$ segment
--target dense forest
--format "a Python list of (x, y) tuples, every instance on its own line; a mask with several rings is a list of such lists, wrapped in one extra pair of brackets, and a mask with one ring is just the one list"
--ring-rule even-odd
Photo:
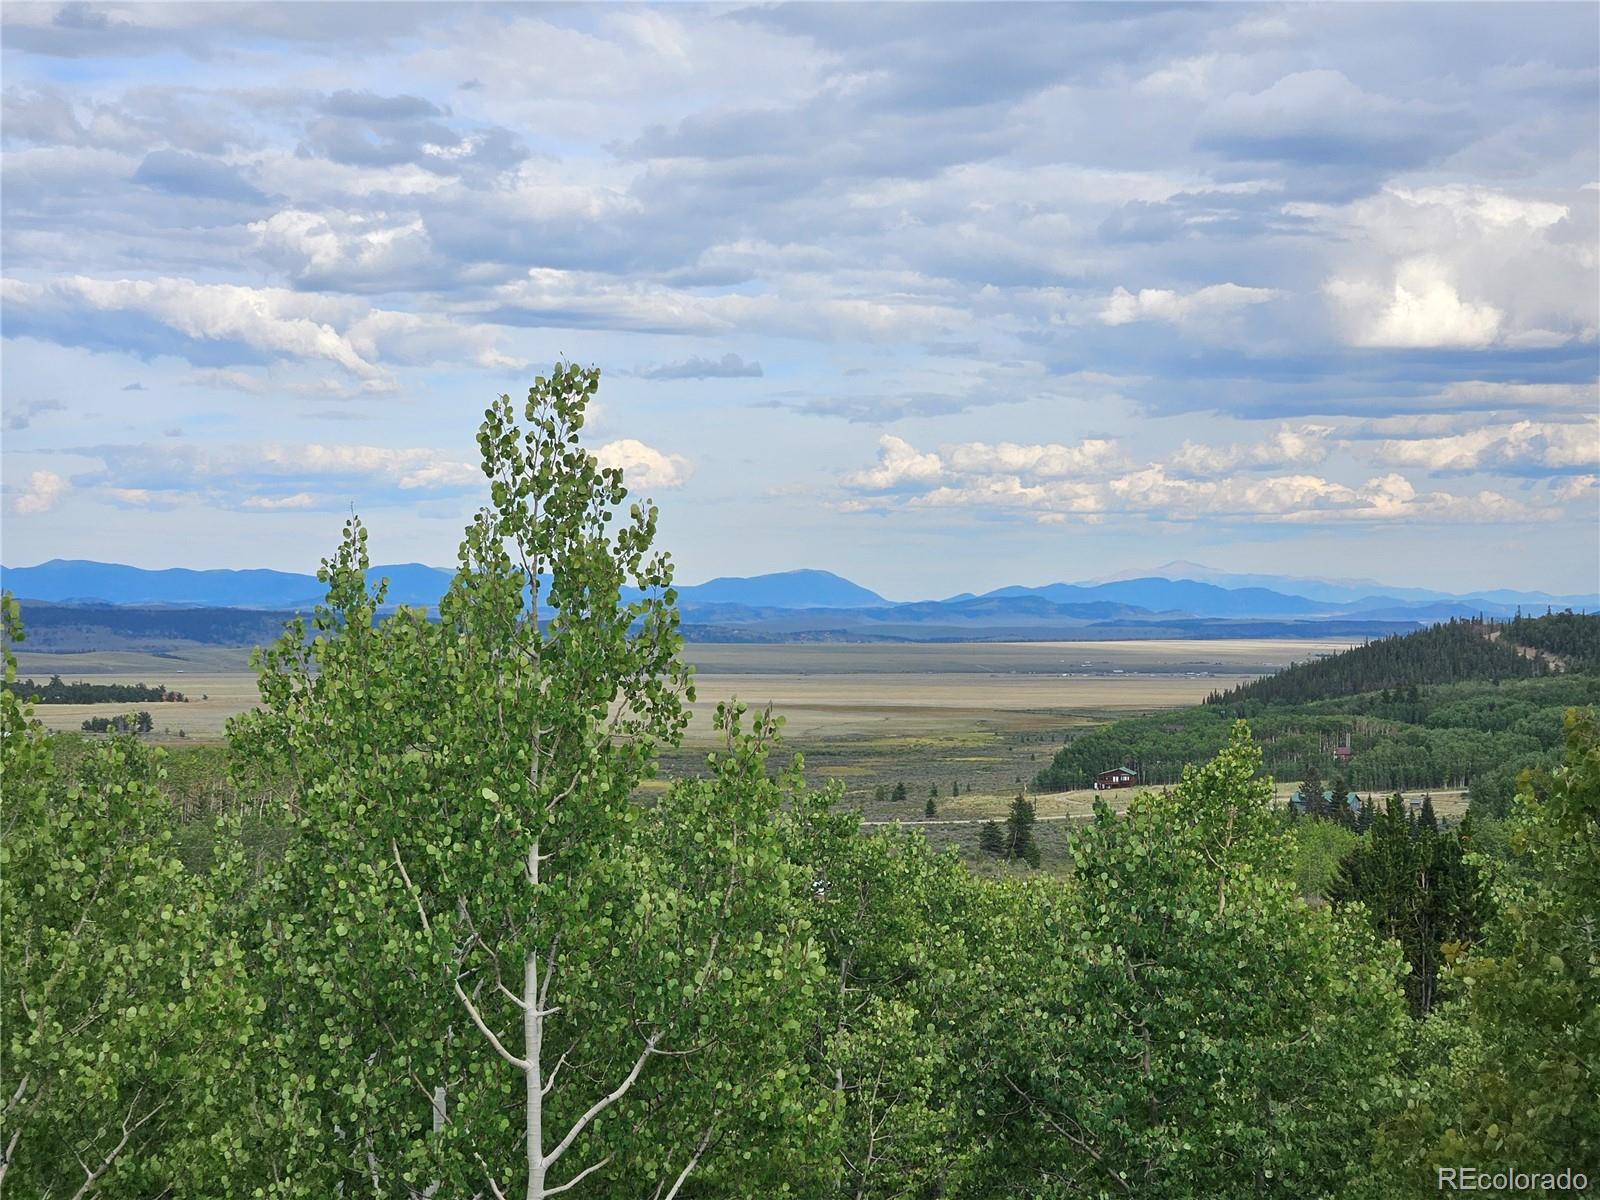
[(1562, 669), (1600, 671), (1600, 615), (1566, 612), (1503, 622), (1458, 620), (1375, 641), (1343, 653), (1295, 664), (1281, 672), (1208, 697), (1207, 703), (1229, 706), (1252, 699), (1272, 703), (1300, 703), (1362, 693), (1413, 689), (1419, 686), (1470, 681), (1497, 681), (1545, 675)]
[[(490, 408), (478, 438), (493, 498), (469, 528), (437, 621), (406, 610), (374, 620), (384, 596), (366, 585), (366, 530), (354, 519), (322, 573), (328, 600), (259, 657), (262, 708), (230, 726), (230, 780), (202, 854), (187, 835), (208, 786), (174, 772), (180, 761), (127, 736), (64, 742), (45, 733), (10, 684), (0, 694), (3, 849), (0, 882), (0, 1181), (26, 1197), (474, 1198), (1051, 1200), (1072, 1196), (1349, 1198), (1437, 1195), (1437, 1167), (1600, 1174), (1600, 997), (1594, 912), (1600, 901), (1600, 732), (1577, 707), (1558, 723), (1563, 768), (1520, 783), (1497, 854), (1480, 853), (1467, 831), (1425, 829), (1389, 805), (1364, 834), (1312, 816), (1286, 822), (1247, 722), (1227, 720), (1217, 753), (1074, 832), (1064, 875), (1032, 870), (1025, 797), (991, 850), (1009, 865), (984, 878), (907, 830), (872, 832), (780, 753), (777, 718), (724, 706), (706, 772), (637, 799), (661, 752), (681, 738), (691, 686), (653, 505), (627, 504), (620, 471), (599, 468), (578, 439), (597, 374), (561, 366), (532, 388), (520, 423), (507, 397)], [(1565, 676), (1501, 686), (1577, 684)]]
[[(1331, 779), (1334, 772), (1354, 791), (1382, 795), (1397, 789), (1467, 788), (1476, 813), (1504, 816), (1522, 770), (1550, 770), (1559, 763), (1561, 716), (1568, 707), (1600, 704), (1600, 672), (1583, 651), (1589, 639), (1600, 637), (1600, 615), (1555, 614), (1496, 626), (1503, 636), (1493, 642), (1476, 622), (1444, 625), (1293, 667), (1187, 710), (1124, 719), (1073, 737), (1038, 775), (1034, 786), (1042, 791), (1089, 787), (1096, 773), (1118, 765), (1138, 770), (1142, 783), (1159, 786), (1177, 782), (1185, 764), (1210, 757), (1222, 749), (1232, 721), (1247, 718), (1274, 777), (1297, 781), (1313, 770)], [(1517, 626), (1518, 644), (1562, 654), (1566, 669), (1547, 674), (1548, 660), (1531, 659), (1511, 648), (1509, 630)], [(1422, 674), (1451, 677), (1451, 683), (1391, 683), (1394, 664), (1415, 664)], [(1268, 686), (1294, 673), (1296, 677), (1280, 696)], [(1470, 662), (1485, 673), (1483, 678), (1463, 678)], [(1495, 674), (1510, 663), (1511, 676)], [(1378, 686), (1352, 692), (1355, 684)]]
[(79, 704), (125, 702), (183, 702), (186, 698), (180, 693), (168, 691), (161, 685), (98, 683), (78, 681), (69, 684), (64, 682), (59, 675), (55, 675), (45, 684), (41, 685), (30, 679), (16, 681), (14, 691), (19, 699), (44, 704)]

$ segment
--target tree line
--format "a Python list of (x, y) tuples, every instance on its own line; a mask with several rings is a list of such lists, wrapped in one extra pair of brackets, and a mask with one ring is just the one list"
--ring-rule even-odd
[(187, 698), (181, 693), (168, 691), (163, 685), (75, 682), (68, 684), (58, 674), (42, 685), (30, 679), (16, 681), (14, 690), (19, 699), (44, 704), (57, 704), (173, 702), (184, 702)]
[(1382, 795), (1394, 790), (1461, 788), (1470, 790), (1475, 812), (1499, 817), (1508, 810), (1518, 775), (1525, 770), (1550, 770), (1559, 764), (1561, 718), (1568, 707), (1600, 704), (1600, 674), (1567, 672), (1551, 676), (1500, 682), (1476, 681), (1374, 692), (1291, 705), (1248, 701), (1228, 706), (1208, 705), (1120, 720), (1070, 737), (1034, 780), (1039, 791), (1089, 787), (1097, 772), (1122, 764), (1139, 770), (1141, 784), (1159, 786), (1175, 784), (1185, 764), (1212, 756), (1224, 745), (1233, 720), (1248, 719), (1265, 756), (1266, 769), (1279, 778), (1298, 780), (1313, 766), (1323, 773), (1335, 767), (1335, 750), (1343, 745), (1349, 755), (1339, 766), (1351, 790)]
[(1283, 671), (1209, 696), (1205, 702), (1226, 707), (1250, 700), (1292, 704), (1356, 694), (1472, 680), (1504, 680), (1544, 675), (1557, 668), (1549, 656), (1557, 646), (1568, 652), (1561, 657), (1579, 670), (1600, 667), (1600, 615), (1564, 613), (1504, 622), (1456, 619), (1409, 633), (1377, 640), (1341, 653), (1291, 665)]
[(863, 833), (858, 816), (776, 756), (779, 719), (724, 705), (706, 773), (636, 799), (661, 750), (681, 739), (692, 692), (653, 506), (627, 502), (620, 471), (599, 468), (578, 438), (597, 375), (562, 365), (532, 388), (520, 422), (508, 397), (488, 410), (478, 438), (492, 497), (465, 534), (459, 572), (433, 622), (407, 609), (374, 621), (384, 594), (364, 582), (366, 530), (353, 519), (321, 573), (328, 601), (258, 657), (262, 708), (229, 727), (238, 788), (277, 788), (282, 849), (252, 864), (233, 815), (222, 818), (208, 863), (182, 865), (163, 753), (124, 736), (82, 746), (67, 765), (9, 685), (0, 696), (1, 825), (0, 1187), (20, 1196), (281, 1198), (742, 1197), (1389, 1196), (1435, 1194), (1434, 1166), (1596, 1162), (1600, 1147), (1594, 1096), (1600, 986), (1594, 973), (1600, 745), (1591, 719), (1568, 720), (1566, 768), (1515, 808), (1517, 871), (1485, 885), (1507, 896), (1442, 974), (1448, 999), (1411, 1016), (1403, 944), (1374, 927), (1364, 903), (1306, 904), (1293, 881), (1292, 845), (1248, 727), (1234, 723), (1218, 753), (1116, 816), (1103, 804), (1071, 840), (1072, 873), (982, 879), (906, 830)]

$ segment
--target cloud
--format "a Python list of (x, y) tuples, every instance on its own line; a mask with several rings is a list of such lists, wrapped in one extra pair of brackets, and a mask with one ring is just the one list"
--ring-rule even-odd
[(488, 368), (521, 367), (521, 362), (498, 351), (499, 333), (491, 328), (464, 326), (446, 317), (379, 309), (353, 298), (309, 295), (282, 289), (206, 283), (174, 278), (110, 280), (71, 275), (45, 284), (12, 279), (0, 280), (8, 334), (92, 348), (181, 355), (200, 366), (277, 359), (330, 362), (358, 379), (366, 391), (392, 390), (387, 365), (466, 360)]
[(619, 468), (623, 471), (625, 484), (633, 488), (658, 488), (669, 489), (682, 486), (694, 470), (688, 460), (678, 455), (666, 454), (634, 439), (621, 439), (600, 446), (595, 452), (595, 457), (601, 468)]
[(1520, 421), (1510, 425), (1484, 426), (1456, 435), (1381, 441), (1370, 454), (1379, 463), (1402, 467), (1419, 467), (1434, 473), (1482, 471), (1535, 474), (1600, 470), (1600, 416), (1583, 422), (1554, 424)]
[(357, 499), (364, 503), (411, 504), (421, 495), (466, 495), (482, 484), (481, 468), (432, 448), (396, 448), (356, 444), (291, 443), (205, 447), (189, 442), (175, 445), (159, 443), (111, 444), (72, 447), (64, 453), (100, 460), (100, 468), (73, 477), (77, 488), (95, 488), (122, 504), (169, 505), (183, 496), (225, 508), (271, 509), (339, 506)]
[(243, 500), (239, 506), (245, 509), (259, 511), (305, 510), (316, 507), (318, 500), (308, 492), (300, 492), (290, 495), (274, 497), (264, 496), (251, 496)]
[(1174, 455), (1170, 465), (1183, 475), (1202, 478), (1223, 475), (1241, 469), (1258, 469), (1280, 470), (1289, 467), (1314, 466), (1325, 460), (1329, 452), (1329, 435), (1334, 432), (1333, 427), (1321, 425), (1304, 425), (1297, 427), (1283, 425), (1271, 436), (1259, 442), (1216, 447), (1186, 441)]
[(1351, 343), (1358, 346), (1407, 349), (1453, 347), (1479, 349), (1492, 345), (1498, 339), (1504, 313), (1490, 305), (1464, 302), (1442, 263), (1430, 258), (1414, 258), (1397, 263), (1393, 285), (1387, 292), (1379, 285), (1336, 278), (1326, 285), (1327, 294), (1344, 309), (1351, 321)]
[(185, 378), (184, 382), (190, 385), (239, 391), (252, 395), (264, 395), (269, 390), (266, 381), (244, 371), (228, 369), (214, 369), (195, 372)]
[(1106, 325), (1116, 326), (1144, 320), (1159, 320), (1181, 325), (1200, 316), (1224, 313), (1246, 306), (1262, 304), (1280, 297), (1283, 293), (1275, 289), (1239, 286), (1230, 282), (1206, 287), (1186, 294), (1166, 289), (1142, 289), (1136, 295), (1121, 287), (1116, 288), (1099, 313), (1099, 319)]
[(360, 445), (301, 444), (288, 446), (270, 444), (259, 449), (259, 462), (264, 472), (298, 478), (325, 478), (368, 479), (392, 483), (403, 490), (471, 487), (483, 478), (478, 464), (449, 459), (441, 452), (429, 449), (398, 449)]
[(723, 378), (759, 378), (763, 376), (762, 365), (756, 361), (745, 361), (740, 355), (729, 352), (718, 361), (697, 357), (642, 369), (638, 373), (641, 377), (656, 380), (669, 380)]
[(917, 452), (908, 442), (892, 435), (885, 435), (879, 438), (879, 460), (877, 466), (849, 475), (846, 480), (849, 486), (871, 490), (886, 490), (908, 483), (929, 483), (937, 481), (943, 474), (943, 463), (937, 454)]
[(951, 471), (963, 474), (982, 475), (1013, 473), (1040, 479), (1075, 478), (1104, 473), (1123, 465), (1126, 461), (1116, 442), (1108, 439), (1088, 439), (1073, 447), (1058, 444), (968, 443), (945, 447), (942, 457)]
[(371, 283), (390, 289), (428, 263), (433, 249), (422, 221), (415, 216), (393, 219), (382, 213), (317, 213), (287, 208), (247, 227), (255, 235), (257, 253), (303, 287), (360, 290)]
[(266, 196), (244, 178), (234, 166), (215, 159), (173, 150), (157, 150), (147, 154), (133, 176), (135, 182), (161, 191), (180, 195), (259, 205), (266, 202)]
[(65, 406), (59, 399), (38, 399), (6, 406), (3, 425), (6, 430), (19, 431), (29, 428), (35, 418), (45, 413), (65, 411)]
[(1562, 202), (1475, 186), (1454, 185), (1417, 189), (1392, 186), (1345, 207), (1290, 206), (1319, 224), (1345, 247), (1347, 262), (1337, 267), (1323, 288), (1351, 345), (1389, 349), (1536, 349), (1594, 340), (1600, 330), (1600, 294), (1595, 285), (1600, 253), (1600, 211), (1593, 193), (1571, 192)]
[(37, 514), (50, 511), (61, 497), (70, 490), (70, 485), (62, 476), (47, 470), (39, 470), (31, 473), (25, 486), (13, 499), (13, 510), (20, 514)]
[(1471, 495), (1418, 491), (1408, 479), (1394, 472), (1354, 485), (1299, 471), (1257, 478), (1227, 472), (1246, 465), (1281, 471), (1294, 460), (1319, 461), (1326, 451), (1327, 427), (1311, 426), (1298, 429), (1284, 428), (1266, 441), (1218, 450), (1186, 444), (1170, 464), (1131, 465), (1113, 442), (1092, 438), (1075, 447), (968, 444), (943, 447), (939, 453), (923, 453), (901, 438), (880, 438), (878, 465), (845, 477), (847, 489), (878, 494), (874, 501), (848, 499), (839, 511), (940, 510), (999, 513), (1047, 523), (1076, 519), (1098, 522), (1112, 516), (1180, 524), (1213, 519), (1224, 523), (1294, 523), (1403, 522), (1430, 523), (1521, 522), (1552, 518), (1551, 510), (1534, 508), (1487, 489)]
[(1359, 169), (1378, 166), (1394, 168), (1418, 163), (1461, 144), (1470, 135), (1471, 123), (1444, 105), (1424, 100), (1400, 100), (1361, 88), (1338, 69), (1320, 68), (1287, 74), (1259, 92), (1236, 92), (1211, 106), (1203, 116), (1201, 144), (1232, 157), (1253, 160), (1277, 160), (1316, 165), (1349, 164)]

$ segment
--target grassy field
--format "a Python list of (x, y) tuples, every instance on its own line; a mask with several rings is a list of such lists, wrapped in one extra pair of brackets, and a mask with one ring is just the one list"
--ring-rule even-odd
[[(664, 756), (658, 788), (671, 778), (698, 773), (715, 738), (711, 719), (718, 702), (736, 698), (754, 708), (770, 703), (785, 718), (783, 754), (800, 753), (813, 784), (837, 781), (868, 823), (901, 823), (922, 829), (934, 845), (956, 845), (971, 857), (982, 822), (1003, 817), (1009, 803), (1048, 760), (1067, 732), (1129, 715), (1196, 704), (1209, 693), (1281, 669), (1291, 661), (1344, 650), (1349, 643), (1257, 639), (1191, 642), (754, 645), (689, 645), (684, 656), (695, 666), (696, 700), (685, 746)], [(257, 694), (246, 651), (211, 649), (181, 654), (43, 654), (24, 651), (18, 654), (21, 676), (164, 684), (191, 697), (185, 704), (147, 704), (156, 724), (155, 741), (176, 744), (220, 741), (226, 719), (253, 706)], [(1096, 793), (1086, 790), (1033, 796), (1039, 816), (1038, 840), (1047, 861), (1057, 857), (1072, 824), (1090, 814)], [(40, 705), (35, 712), (51, 728), (76, 730), (87, 716), (116, 715), (127, 705)], [(1464, 793), (1434, 792), (1440, 815), (1457, 815), (1465, 809)], [(906, 801), (877, 801), (875, 792), (905, 784)], [(1124, 789), (1103, 794), (1119, 810), (1134, 793)], [(926, 820), (923, 806), (936, 785), (936, 819)]]

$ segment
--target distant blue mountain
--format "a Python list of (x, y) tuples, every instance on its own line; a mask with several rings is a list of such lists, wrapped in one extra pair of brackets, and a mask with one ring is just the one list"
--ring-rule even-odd
[(1265, 588), (1279, 593), (1329, 602), (1351, 611), (1360, 608), (1392, 607), (1398, 602), (1459, 604), (1467, 607), (1474, 615), (1481, 611), (1488, 615), (1514, 612), (1519, 605), (1526, 610), (1545, 606), (1590, 611), (1600, 608), (1600, 593), (1562, 595), (1502, 588), (1453, 593), (1427, 588), (1392, 586), (1368, 579), (1340, 579), (1269, 574), (1226, 572), (1188, 561), (1175, 561), (1153, 568), (1128, 572), (1082, 585), (1089, 586), (1156, 577), (1170, 580), (1204, 582), (1231, 590)]
[[(842, 624), (896, 622), (908, 628), (946, 620), (961, 628), (987, 622), (1025, 623), (1141, 618), (1216, 620), (1354, 620), (1425, 623), (1472, 615), (1509, 616), (1518, 608), (1540, 612), (1545, 606), (1600, 611), (1600, 596), (1556, 596), (1499, 589), (1460, 597), (1421, 589), (1391, 589), (1364, 581), (1297, 580), (1286, 576), (1233, 576), (1194, 564), (1169, 564), (1148, 575), (1095, 582), (1003, 587), (978, 596), (965, 592), (942, 599), (898, 604), (829, 571), (799, 570), (748, 577), (722, 577), (677, 588), (686, 618), (723, 624), (776, 623), (785, 626), (816, 625), (809, 612), (836, 611)], [(92, 561), (56, 559), (33, 567), (0, 568), (0, 585), (24, 599), (50, 603), (305, 610), (320, 601), (326, 591), (313, 575), (269, 570), (151, 570)], [(406, 563), (371, 567), (368, 579), (388, 578), (388, 605), (436, 606), (454, 574), (451, 569)], [(1174, 578), (1167, 574), (1181, 568), (1205, 574), (1207, 579)], [(1282, 583), (1280, 587), (1258, 586), (1258, 579)]]
[(248, 570), (151, 570), (92, 561), (54, 559), (34, 567), (0, 568), (0, 584), (17, 596), (42, 601), (139, 605), (190, 605), (251, 608), (286, 608), (316, 601), (322, 590), (314, 576), (262, 569)]
[(702, 584), (678, 587), (680, 599), (699, 604), (729, 604), (788, 609), (835, 608), (860, 608), (885, 606), (891, 603), (880, 595), (830, 572), (804, 569), (749, 577), (719, 577)]
[[(152, 570), (93, 561), (56, 559), (33, 567), (0, 567), (0, 585), (20, 597), (47, 602), (285, 609), (313, 606), (326, 592), (314, 575), (266, 570)], [(889, 604), (882, 596), (827, 571), (798, 570), (746, 578), (724, 577), (677, 589), (685, 602), (734, 604), (788, 609), (877, 607)], [(388, 578), (388, 604), (437, 605), (455, 571), (414, 563), (373, 566), (367, 573), (369, 581)]]
[[(51, 602), (282, 609), (310, 607), (322, 599), (326, 590), (314, 575), (259, 569), (237, 570), (146, 569), (91, 561), (54, 559), (34, 567), (0, 568), (0, 585), (20, 597)], [(413, 563), (376, 566), (367, 571), (369, 582), (386, 576), (390, 581), (387, 604), (436, 605), (454, 572)]]
[(1060, 583), (1031, 588), (1010, 586), (985, 594), (990, 597), (1035, 595), (1060, 603), (1112, 602), (1159, 612), (1180, 613), (1198, 617), (1279, 617), (1328, 613), (1330, 604), (1259, 588), (1228, 589), (1202, 582), (1149, 577), (1095, 584), (1079, 585)]

